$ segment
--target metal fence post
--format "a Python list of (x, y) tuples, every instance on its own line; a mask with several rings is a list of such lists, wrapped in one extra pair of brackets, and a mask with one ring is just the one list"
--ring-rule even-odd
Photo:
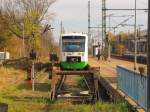
[(32, 63), (32, 91), (35, 91), (35, 74), (34, 71), (35, 73), (34, 67), (35, 69), (34, 64), (34, 60)]

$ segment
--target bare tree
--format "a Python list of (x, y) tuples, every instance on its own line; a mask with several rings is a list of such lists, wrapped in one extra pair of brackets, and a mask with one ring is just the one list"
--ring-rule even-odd
[[(54, 13), (48, 13), (49, 11), (50, 6), (56, 1), (54, 0), (8, 0), (6, 1), (0, 1), (2, 2), (0, 5), (0, 19), (4, 21), (7, 26), (8, 29), (19, 38), (23, 38), (22, 31), (25, 30), (25, 34), (24, 37), (25, 39), (29, 39), (31, 37), (36, 34), (41, 35), (43, 34), (43, 31), (47, 31), (49, 29), (46, 27), (44, 27), (43, 23), (47, 23), (44, 21), (47, 21), (52, 20), (53, 14)], [(47, 29), (44, 29), (45, 28)]]

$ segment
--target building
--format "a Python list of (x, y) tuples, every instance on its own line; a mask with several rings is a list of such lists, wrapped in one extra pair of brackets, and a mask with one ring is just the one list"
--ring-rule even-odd
[[(139, 37), (137, 37), (137, 53), (140, 54), (145, 54), (147, 51), (147, 35), (142, 35)], [(132, 37), (127, 39), (124, 41), (125, 47), (126, 45), (127, 52), (132, 52), (130, 53), (134, 52), (135, 47), (134, 49), (135, 43), (135, 39)]]

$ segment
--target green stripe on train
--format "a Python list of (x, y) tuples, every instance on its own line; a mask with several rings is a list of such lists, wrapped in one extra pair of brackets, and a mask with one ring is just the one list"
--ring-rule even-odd
[(65, 62), (60, 62), (61, 67), (64, 69), (84, 69), (88, 64), (88, 62), (84, 62), (74, 63), (69, 62), (71, 63)]

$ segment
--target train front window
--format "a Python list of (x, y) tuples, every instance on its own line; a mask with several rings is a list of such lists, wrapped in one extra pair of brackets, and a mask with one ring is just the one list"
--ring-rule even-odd
[(65, 36), (67, 37), (63, 37), (62, 40), (62, 48), (63, 52), (84, 52), (85, 50), (85, 37), (81, 36)]

